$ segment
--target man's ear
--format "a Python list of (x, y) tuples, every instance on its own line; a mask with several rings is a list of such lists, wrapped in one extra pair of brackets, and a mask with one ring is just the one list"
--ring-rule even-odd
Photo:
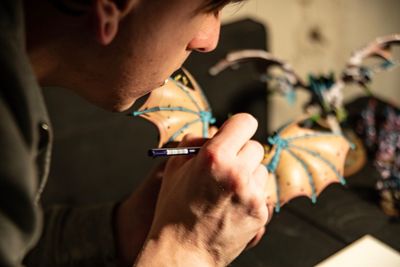
[(118, 31), (118, 27), (120, 22), (121, 16), (121, 11), (115, 1), (116, 0), (95, 0), (93, 8), (94, 8), (94, 23), (96, 34), (97, 39), (101, 45), (107, 45), (111, 43), (115, 37)]

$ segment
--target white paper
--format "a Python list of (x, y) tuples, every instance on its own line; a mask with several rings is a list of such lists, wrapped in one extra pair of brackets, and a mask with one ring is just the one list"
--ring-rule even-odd
[(400, 253), (395, 250), (379, 240), (369, 235), (366, 235), (328, 258), (315, 266), (318, 267), (386, 267), (400, 267)]

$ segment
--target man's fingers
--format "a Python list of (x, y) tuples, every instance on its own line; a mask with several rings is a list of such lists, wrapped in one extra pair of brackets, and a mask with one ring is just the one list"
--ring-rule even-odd
[(249, 114), (244, 113), (240, 113), (233, 116), (223, 124), (214, 137), (208, 144), (209, 147), (214, 146), (219, 148), (225, 151), (229, 151), (233, 153), (238, 153), (247, 141), (253, 136), (256, 131), (258, 125), (257, 121), (254, 117)]
[[(183, 139), (177, 146), (178, 148), (181, 147), (199, 147), (203, 146), (204, 143), (208, 141), (209, 140), (192, 134), (186, 134)], [(194, 157), (194, 155), (183, 155), (181, 156), (172, 156), (168, 161), (168, 167), (171, 168), (179, 168), (187, 161)]]
[(264, 147), (258, 142), (253, 140), (249, 140), (242, 148), (239, 152), (237, 156), (238, 156), (238, 161), (241, 166), (245, 168), (250, 168), (248, 169), (252, 172), (256, 171), (255, 170), (260, 164), (264, 157), (265, 152), (264, 151)]
[(262, 227), (253, 238), (248, 244), (246, 247), (246, 249), (248, 249), (252, 248), (258, 244), (262, 238), (265, 232), (265, 227)]
[(270, 222), (273, 216), (274, 212), (274, 206), (269, 204), (265, 204), (267, 205), (268, 213), (268, 219), (267, 224)]
[(209, 129), (208, 134), (209, 138), (213, 138), (218, 131), (218, 128), (214, 126), (211, 126)]
[(196, 147), (201, 146), (206, 142), (209, 140), (192, 134), (187, 134), (187, 136), (186, 134), (180, 143), (179, 143), (177, 147)]
[(267, 191), (265, 190), (269, 176), (268, 178), (268, 172), (265, 166), (261, 164), (259, 164), (257, 168), (256, 168), (254, 172), (253, 181), (258, 189), (260, 190), (261, 194), (263, 197), (267, 195)]

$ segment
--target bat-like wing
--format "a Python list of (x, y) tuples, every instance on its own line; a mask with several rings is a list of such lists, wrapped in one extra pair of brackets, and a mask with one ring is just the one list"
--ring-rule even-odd
[[(342, 75), (342, 80), (347, 83), (357, 83), (366, 88), (367, 84), (371, 82), (372, 76), (377, 73), (399, 66), (399, 60), (395, 58), (394, 47), (400, 45), (400, 33), (391, 35), (379, 37), (362, 48), (353, 52), (352, 55), (348, 61)], [(370, 58), (379, 58), (384, 61), (374, 66), (367, 66), (365, 61)]]
[(267, 188), (269, 204), (275, 206), (277, 212), (286, 203), (291, 199), (300, 196), (308, 196), (315, 202), (318, 195), (330, 184), (334, 182), (346, 183), (343, 177), (345, 159), (350, 146), (349, 142), (341, 135), (327, 132), (320, 132), (300, 127), (296, 122), (284, 127), (273, 136), (268, 139), (271, 147), (263, 162), (269, 171), (269, 176)]
[(138, 111), (133, 112), (133, 115), (142, 117), (150, 121), (157, 126), (159, 133), (159, 142), (158, 146), (161, 147), (167, 143), (174, 141), (180, 141), (186, 133), (193, 133), (207, 138), (209, 125), (216, 122), (212, 115), (211, 109), (200, 87), (190, 74), (184, 69), (183, 73), (173, 78), (169, 78), (168, 82), (163, 86), (152, 91), (146, 101)]

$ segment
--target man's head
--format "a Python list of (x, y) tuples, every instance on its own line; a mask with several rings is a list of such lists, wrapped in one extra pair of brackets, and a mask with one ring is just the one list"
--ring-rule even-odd
[(41, 84), (63, 86), (73, 90), (95, 104), (111, 110), (121, 111), (130, 107), (136, 99), (162, 84), (175, 70), (179, 68), (192, 51), (208, 52), (215, 48), (218, 41), (220, 25), (219, 12), (226, 4), (241, 0), (81, 0), (49, 0), (31, 1), (26, 0), (28, 51)]

